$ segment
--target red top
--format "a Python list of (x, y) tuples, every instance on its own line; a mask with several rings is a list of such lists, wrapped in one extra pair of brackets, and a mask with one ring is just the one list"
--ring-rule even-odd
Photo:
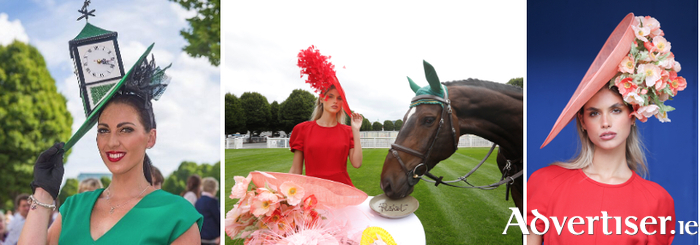
[(299, 150), (303, 152), (304, 156), (304, 162), (306, 169), (306, 175), (335, 181), (353, 186), (347, 171), (347, 162), (350, 149), (354, 147), (354, 141), (351, 127), (340, 123), (332, 127), (323, 127), (317, 124), (316, 121), (307, 121), (298, 124), (294, 128), (289, 142), (292, 152)]
[[(634, 172), (630, 179), (621, 184), (613, 185), (597, 182), (590, 178), (580, 169), (571, 170), (556, 166), (549, 166), (534, 172), (528, 180), (527, 226), (535, 217), (533, 209), (549, 220), (549, 228), (543, 238), (545, 244), (670, 244), (675, 236), (670, 232), (675, 229), (676, 222), (673, 199), (664, 188), (653, 182), (643, 179)], [(657, 232), (653, 235), (644, 234), (641, 224), (647, 215), (653, 217), (657, 224), (652, 226), (652, 219), (648, 219), (645, 226), (647, 233)], [(536, 225), (539, 232), (545, 231), (545, 222), (538, 218)], [(578, 216), (582, 219), (573, 219), (573, 232), (584, 232), (579, 235), (572, 234), (569, 227), (569, 222), (574, 216)], [(665, 235), (661, 235), (662, 222), (665, 226)], [(602, 211), (606, 211), (609, 218), (604, 220)], [(660, 217), (671, 217), (668, 221), (663, 221)], [(557, 226), (561, 227), (561, 235), (557, 234)], [(617, 235), (617, 226), (620, 226), (620, 235)], [(552, 216), (557, 217), (557, 223), (553, 220)], [(566, 224), (561, 225), (566, 217)], [(627, 232), (636, 234), (628, 236)], [(611, 235), (603, 234), (612, 231)], [(636, 222), (631, 216), (637, 217)], [(589, 216), (593, 222), (589, 221)], [(619, 217), (619, 221), (615, 217)]]

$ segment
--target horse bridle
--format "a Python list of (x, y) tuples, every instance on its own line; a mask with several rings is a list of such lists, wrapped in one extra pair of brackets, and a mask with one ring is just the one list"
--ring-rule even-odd
[[(516, 166), (515, 161), (507, 160), (506, 164), (502, 170), (503, 174), (500, 181), (489, 185), (479, 186), (475, 186), (468, 182), (467, 178), (477, 170), (488, 158), (495, 148), (496, 144), (494, 143), (487, 154), (480, 163), (464, 176), (452, 181), (443, 181), (443, 176), (438, 177), (430, 173), (430, 169), (426, 163), (432, 151), (446, 117), (448, 118), (453, 138), (453, 142), (454, 150), (457, 150), (459, 141), (454, 126), (451, 103), (445, 92), (445, 98), (432, 95), (422, 95), (414, 97), (411, 102), (411, 107), (404, 117), (404, 123), (408, 114), (412, 108), (422, 104), (439, 104), (442, 108), (441, 116), (438, 127), (432, 139), (426, 155), (410, 148), (396, 144), (392, 144), (389, 151), (397, 160), (406, 174), (408, 185), (413, 187), (421, 179), (436, 185), (442, 184), (453, 187), (465, 188), (494, 189), (503, 184), (507, 184), (506, 193), (506, 199), (507, 201), (510, 187), (514, 182), (516, 178), (520, 177), (523, 173), (522, 169), (516, 173), (508, 176)], [(411, 170), (407, 168), (398, 153), (399, 150), (419, 158), (422, 161)], [(458, 186), (450, 183), (460, 182), (462, 181), (466, 183), (470, 186)], [(426, 176), (434, 181), (432, 181), (424, 178)], [(417, 172), (423, 170), (422, 174)]]
[[(447, 98), (447, 94), (445, 92), (445, 98), (432, 95), (422, 95), (414, 97), (411, 102), (411, 108), (423, 104), (439, 104), (442, 108), (441, 117), (436, 131), (433, 137), (426, 153), (424, 154), (410, 148), (396, 144), (391, 144), (389, 151), (398, 161), (406, 174), (407, 179), (409, 186), (415, 186), (422, 177), (424, 175), (433, 176), (429, 172), (430, 170), (426, 162), (432, 151), (435, 143), (442, 128), (445, 123), (445, 116), (449, 120), (450, 128), (451, 129), (454, 143), (454, 149), (457, 150), (458, 141), (452, 117), (452, 109), (450, 100)], [(402, 160), (398, 153), (399, 150), (419, 158), (422, 161), (411, 170), (408, 169)], [(411, 109), (408, 111), (404, 117), (404, 121), (408, 119), (406, 117)], [(425, 171), (421, 173), (417, 172), (423, 170)]]

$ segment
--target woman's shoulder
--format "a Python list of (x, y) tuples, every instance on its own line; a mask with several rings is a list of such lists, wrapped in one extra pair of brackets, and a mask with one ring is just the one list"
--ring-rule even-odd
[(303, 128), (307, 128), (307, 127), (311, 126), (316, 123), (316, 122), (312, 120), (313, 121), (306, 121), (299, 123), (296, 125), (295, 124), (294, 130)]
[(154, 199), (157, 199), (157, 202), (162, 202), (163, 205), (171, 206), (175, 206), (175, 207), (179, 206), (184, 205), (192, 206), (186, 199), (178, 195), (173, 194), (163, 190), (159, 189), (150, 194), (149, 196), (152, 195)]
[(68, 197), (63, 205), (79, 205), (85, 202), (94, 203), (94, 202), (101, 194), (104, 190), (104, 188), (100, 188), (102, 189), (98, 189), (81, 193)]
[(643, 178), (638, 175), (636, 175), (634, 181), (638, 188), (643, 189), (641, 190), (646, 190), (646, 193), (655, 198), (658, 200), (670, 200), (672, 201), (673, 199), (669, 193), (662, 186), (657, 183)]

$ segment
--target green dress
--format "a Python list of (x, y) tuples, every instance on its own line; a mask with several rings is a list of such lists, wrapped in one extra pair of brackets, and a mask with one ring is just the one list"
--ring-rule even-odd
[(191, 227), (196, 222), (201, 231), (203, 218), (190, 203), (181, 197), (162, 190), (155, 190), (144, 197), (109, 230), (96, 241), (92, 239), (90, 232), (90, 222), (91, 214), (94, 205), (104, 189), (100, 189), (83, 193), (69, 197), (60, 208), (60, 213), (62, 217), (62, 227), (59, 239), (59, 244), (170, 244)]

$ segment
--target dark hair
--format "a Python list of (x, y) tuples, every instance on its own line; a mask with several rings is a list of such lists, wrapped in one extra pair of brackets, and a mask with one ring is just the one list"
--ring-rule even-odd
[(182, 193), (183, 196), (186, 192), (191, 191), (196, 194), (197, 198), (200, 198), (201, 194), (201, 190), (200, 188), (201, 182), (201, 178), (198, 174), (194, 174), (188, 177), (187, 184), (186, 190)]
[(29, 195), (22, 193), (24, 194), (19, 194), (15, 199), (15, 209), (16, 211), (19, 207), (19, 205), (20, 201), (25, 200), (28, 202)]
[[(146, 132), (156, 128), (155, 118), (153, 112), (152, 106), (150, 100), (147, 101), (136, 95), (132, 94), (123, 94), (117, 93), (107, 102), (103, 108), (105, 108), (110, 104), (121, 104), (128, 105), (135, 109), (137, 113), (140, 122), (144, 127)], [(151, 168), (152, 164), (150, 159), (146, 153), (144, 156), (143, 169), (145, 177), (149, 184), (153, 184), (151, 172)], [(101, 116), (102, 110), (98, 116)]]

